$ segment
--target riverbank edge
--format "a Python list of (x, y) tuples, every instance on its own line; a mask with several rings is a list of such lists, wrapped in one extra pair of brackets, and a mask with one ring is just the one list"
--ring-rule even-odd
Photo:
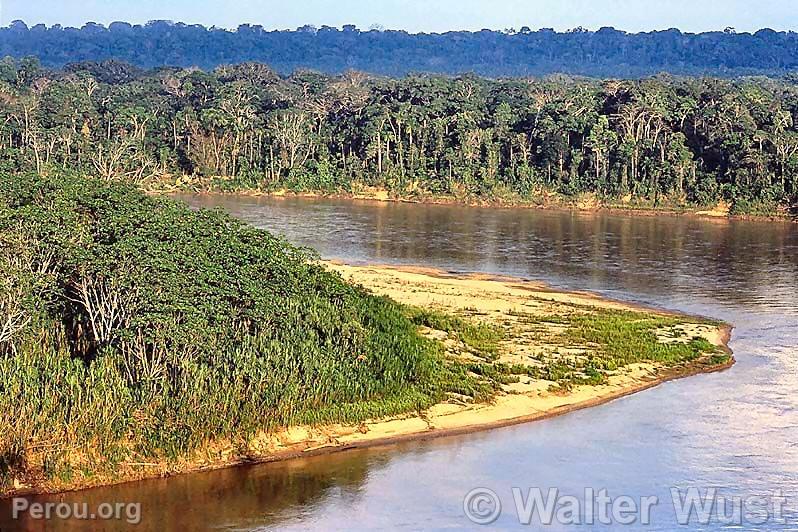
[[(349, 450), (375, 447), (411, 441), (419, 441), (484, 432), (554, 418), (571, 413), (606, 404), (622, 398), (655, 388), (665, 383), (695, 376), (712, 374), (730, 370), (737, 362), (728, 346), (734, 326), (729, 325), (721, 327), (724, 346), (720, 346), (729, 357), (728, 361), (722, 364), (690, 365), (663, 371), (661, 375), (646, 382), (596, 398), (554, 408), (548, 411), (511, 418), (454, 428), (431, 429), (424, 432), (400, 434), (394, 436), (315, 449), (277, 453), (271, 456), (251, 461), (244, 460), (231, 465), (242, 465), (278, 462), (303, 457), (308, 457), (334, 453)], [(207, 468), (210, 472), (227, 466)]]
[[(153, 471), (138, 470), (115, 478), (104, 478), (100, 481), (79, 483), (54, 489), (40, 486), (32, 487), (23, 487), (0, 493), (0, 500), (21, 496), (44, 495), (80, 491), (114, 485), (131, 483), (188, 474), (212, 471), (236, 466), (262, 464), (360, 449), (413, 441), (419, 441), (475, 433), (549, 419), (570, 413), (598, 406), (654, 388), (667, 382), (699, 375), (715, 373), (730, 369), (736, 362), (729, 344), (734, 327), (729, 324), (720, 324), (717, 329), (720, 334), (718, 347), (729, 356), (726, 362), (714, 365), (705, 356), (690, 363), (671, 368), (661, 368), (656, 376), (643, 379), (596, 397), (518, 416), (492, 419), (488, 421), (459, 426), (435, 428), (430, 426), (422, 430), (413, 429), (383, 437), (311, 446), (309, 441), (296, 444), (289, 449), (261, 454), (247, 454), (211, 461), (188, 460), (175, 465), (173, 469)], [(704, 317), (673, 311), (654, 308), (637, 303), (608, 298), (592, 292), (555, 289), (544, 283), (536, 283), (541, 291), (559, 294), (575, 294), (587, 297), (599, 302), (613, 302), (631, 309), (657, 314), (700, 319)], [(468, 279), (478, 275), (482, 278), (498, 282), (530, 282), (523, 279), (501, 275), (469, 274), (459, 274), (426, 267), (400, 267), (381, 265), (369, 265), (373, 268), (389, 268), (422, 273), (427, 276), (454, 279)], [(376, 424), (402, 420), (425, 421), (422, 414), (408, 414), (384, 420), (375, 420)], [(341, 426), (351, 430), (355, 426)], [(337, 261), (329, 261), (334, 264), (344, 264)]]
[(670, 207), (625, 206), (617, 203), (552, 201), (539, 203), (529, 200), (493, 198), (461, 198), (446, 195), (406, 196), (393, 195), (384, 190), (371, 193), (301, 191), (277, 190), (273, 191), (246, 189), (231, 191), (212, 189), (177, 189), (173, 190), (153, 190), (148, 193), (168, 195), (189, 194), (203, 196), (229, 196), (353, 200), (380, 203), (401, 203), (427, 205), (440, 205), (482, 208), (531, 210), (578, 213), (602, 213), (648, 217), (664, 216), (673, 217), (683, 217), (716, 221), (742, 221), (798, 223), (798, 216), (786, 213), (766, 215), (750, 214), (732, 214), (726, 209), (719, 208), (707, 209), (686, 207), (682, 210)]

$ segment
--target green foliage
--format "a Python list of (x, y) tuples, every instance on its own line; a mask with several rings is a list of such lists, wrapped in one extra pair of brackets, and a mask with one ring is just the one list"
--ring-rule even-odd
[(483, 364), (470, 364), (468, 367), (469, 371), (475, 374), (486, 378), (499, 385), (506, 385), (516, 383), (520, 380), (518, 376), (511, 374), (507, 366), (500, 364)]
[(0, 169), (9, 173), (31, 171), (43, 174), (70, 170), (111, 180), (127, 180), (149, 189), (200, 188), (222, 190), (356, 192), (364, 186), (385, 189), (395, 197), (449, 196), (463, 201), (488, 200), (578, 204), (585, 200), (613, 206), (683, 210), (727, 203), (736, 214), (783, 214), (798, 207), (798, 86), (786, 80), (747, 78), (736, 80), (658, 77), (633, 81), (605, 81), (566, 78), (489, 80), (470, 75), (455, 77), (413, 75), (400, 79), (377, 78), (354, 72), (335, 77), (304, 71), (283, 78), (263, 65), (251, 63), (221, 67), (212, 72), (172, 69), (146, 72), (114, 62), (70, 65), (67, 73), (42, 70), (33, 63), (7, 59), (0, 66)]
[(717, 349), (704, 339), (700, 338), (690, 339), (687, 343), (658, 341), (657, 332), (685, 322), (681, 318), (648, 317), (644, 314), (626, 311), (603, 310), (597, 313), (589, 314), (576, 313), (571, 316), (570, 325), (564, 336), (568, 341), (578, 345), (599, 345), (598, 355), (591, 361), (595, 369), (614, 370), (620, 367), (639, 362), (655, 362), (667, 365), (673, 365), (693, 360), (705, 353), (713, 352)]
[(711, 363), (715, 365), (723, 365), (728, 364), (732, 357), (728, 354), (716, 354), (711, 357)]
[[(720, 364), (728, 361), (728, 357), (705, 339), (699, 337), (668, 342), (662, 342), (660, 337), (671, 331), (678, 331), (678, 326), (688, 322), (681, 318), (655, 317), (642, 313), (604, 309), (590, 312), (575, 312), (565, 316), (539, 318), (541, 323), (556, 323), (565, 326), (565, 331), (550, 340), (558, 344), (589, 349), (590, 354), (586, 356), (563, 356), (544, 361), (537, 374), (541, 378), (554, 382), (557, 390), (568, 391), (575, 385), (594, 385), (604, 383), (611, 374), (621, 368), (635, 363), (655, 363), (670, 367), (692, 362), (705, 355), (711, 355), (710, 364)], [(718, 322), (707, 322), (708, 325), (717, 326)]]
[(502, 329), (496, 326), (429, 309), (410, 307), (407, 311), (410, 320), (417, 325), (453, 334), (457, 340), (462, 342), (480, 356), (490, 359), (495, 358), (498, 354), (501, 341), (505, 338), (506, 334)]
[(0, 337), (0, 473), (6, 479), (24, 469), (28, 444), (41, 444), (47, 450), (45, 473), (55, 477), (74, 474), (59, 450), (95, 448), (106, 468), (133, 456), (178, 458), (213, 438), (243, 438), (252, 433), (300, 423), (350, 422), (423, 409), (440, 400), (449, 390), (485, 399), (490, 391), (443, 358), (439, 344), (421, 337), (402, 306), (349, 284), (314, 261), (313, 254), (216, 211), (193, 211), (174, 201), (149, 197), (126, 185), (112, 185), (92, 178), (19, 176), (0, 176), (0, 263), (4, 264), (0, 285), (0, 327), (11, 324)]
[[(256, 25), (244, 24), (234, 30), (173, 23), (162, 20), (134, 26), (123, 22), (114, 22), (106, 28), (92, 22), (79, 29), (56, 26), (29, 28), (19, 20), (0, 30), (0, 39), (4, 52), (12, 55), (35, 54), (48, 66), (66, 66), (73, 72), (89, 71), (105, 80), (124, 80), (136, 75), (136, 69), (112, 61), (96, 62), (104, 59), (117, 58), (145, 67), (198, 66), (211, 69), (221, 65), (251, 61), (273, 60), (275, 68), (284, 73), (306, 68), (339, 73), (354, 68), (385, 75), (403, 75), (409, 72), (432, 71), (452, 74), (474, 72), (496, 78), (511, 76), (539, 76), (562, 73), (626, 78), (668, 72), (678, 75), (703, 75), (714, 73), (725, 76), (764, 74), (795, 76), (797, 40), (794, 32), (780, 32), (764, 29), (752, 34), (716, 31), (697, 34), (683, 33), (676, 29), (646, 33), (629, 33), (605, 27), (594, 32), (579, 28), (558, 33), (550, 29), (532, 30), (526, 27), (501, 30), (461, 31), (415, 35), (402, 31), (375, 29), (365, 31), (349, 25), (342, 28), (306, 26), (290, 31), (273, 32)], [(311, 89), (318, 85), (313, 75), (303, 71), (303, 78)], [(228, 69), (227, 77), (234, 79), (253, 74)], [(18, 74), (12, 70), (6, 76)]]

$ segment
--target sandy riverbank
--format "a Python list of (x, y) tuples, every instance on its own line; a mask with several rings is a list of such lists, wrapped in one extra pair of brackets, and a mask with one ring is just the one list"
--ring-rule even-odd
[[(622, 369), (603, 386), (579, 386), (567, 393), (549, 390), (553, 382), (523, 377), (520, 382), (503, 386), (494, 402), (489, 404), (440, 404), (417, 416), (410, 415), (388, 420), (378, 420), (355, 427), (336, 426), (317, 428), (295, 428), (259, 441), (263, 455), (277, 458), (372, 445), (394, 441), (465, 433), (538, 420), (597, 405), (650, 388), (668, 380), (730, 368), (734, 360), (714, 365), (705, 359), (687, 365), (667, 368), (653, 364), (635, 364)], [(475, 316), (489, 322), (521, 321), (513, 314), (552, 316), (576, 306), (606, 309), (641, 311), (640, 307), (606, 299), (587, 293), (555, 291), (543, 284), (485, 275), (452, 276), (436, 270), (421, 268), (395, 268), (383, 266), (354, 266), (330, 263), (331, 267), (348, 279), (405, 304)], [(529, 355), (541, 352), (580, 351), (583, 346), (567, 346), (552, 344), (548, 335), (533, 335), (513, 322), (513, 329), (520, 332), (503, 343), (500, 361), (509, 364), (524, 364)], [(731, 327), (704, 324), (698, 320), (683, 326), (684, 338), (700, 336), (727, 352)], [(545, 326), (553, 333), (559, 325), (552, 323)], [(663, 335), (662, 342), (680, 341)]]
[[(664, 381), (729, 368), (733, 363), (731, 356), (719, 361), (715, 352), (681, 365), (667, 367), (661, 364), (639, 363), (619, 368), (601, 385), (578, 385), (566, 390), (556, 387), (554, 382), (526, 375), (501, 386), (491, 403), (474, 403), (454, 397), (421, 413), (371, 421), (357, 426), (332, 425), (317, 427), (293, 427), (277, 433), (261, 433), (247, 442), (217, 441), (192, 456), (177, 463), (149, 463), (125, 464), (116, 478), (93, 477), (78, 484), (55, 484), (34, 487), (18, 484), (16, 492), (61, 491), (218, 468), (243, 463), (272, 461), (406, 440), (465, 433), (542, 419), (593, 406), (658, 385)], [(592, 294), (556, 291), (542, 284), (482, 275), (452, 276), (436, 270), (377, 266), (354, 266), (326, 263), (347, 279), (403, 303), (426, 309), (438, 310), (501, 328), (509, 332), (500, 343), (495, 362), (518, 367), (539, 365), (543, 361), (574, 359), (587, 356), (599, 347), (595, 345), (571, 345), (562, 341), (563, 323), (560, 319), (574, 313), (585, 314), (610, 310), (643, 312), (645, 316), (676, 316), (605, 299)], [(730, 327), (684, 316), (679, 325), (657, 332), (657, 342), (685, 342), (700, 337), (727, 353)], [(424, 329), (425, 334), (444, 343), (447, 355), (466, 361), (478, 359), (464, 345), (442, 331)]]

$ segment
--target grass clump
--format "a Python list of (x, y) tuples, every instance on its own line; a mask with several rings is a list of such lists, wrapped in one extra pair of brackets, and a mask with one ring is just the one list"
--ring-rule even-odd
[(495, 325), (484, 323), (439, 311), (414, 307), (408, 307), (407, 313), (410, 320), (417, 325), (448, 333), (463, 343), (481, 357), (488, 359), (496, 359), (500, 349), (500, 342), (505, 339), (506, 333), (503, 329)]
[(704, 338), (696, 337), (686, 342), (661, 342), (657, 336), (657, 332), (687, 323), (684, 319), (678, 318), (653, 316), (639, 312), (602, 309), (591, 313), (575, 313), (570, 316), (568, 330), (562, 335), (566, 341), (580, 345), (598, 345), (596, 355), (591, 361), (596, 369), (613, 370), (626, 365), (642, 362), (655, 362), (670, 366), (694, 360), (703, 354), (714, 352), (718, 349)]
[[(441, 345), (419, 335), (416, 317), (409, 319), (403, 306), (349, 284), (316, 263), (314, 254), (215, 211), (193, 211), (174, 201), (147, 197), (130, 186), (77, 177), (0, 176), (0, 411), (0, 489), (14, 478), (62, 478), (108, 470), (132, 459), (176, 459), (216, 438), (236, 438), (297, 423), (352, 422), (426, 408), (451, 392), (485, 399), (492, 391), (463, 369), (443, 359)], [(491, 340), (481, 328), (465, 328), (455, 320), (450, 326), (462, 332), (465, 340), (486, 350)]]
[[(598, 385), (606, 383), (609, 376), (620, 368), (638, 363), (654, 363), (669, 367), (692, 362), (703, 356), (710, 355), (712, 365), (727, 363), (730, 357), (704, 338), (696, 337), (679, 341), (663, 342), (659, 335), (672, 334), (689, 321), (682, 318), (657, 316), (640, 312), (608, 309), (593, 309), (589, 312), (573, 312), (566, 315), (542, 318), (540, 322), (561, 324), (566, 328), (551, 340), (559, 344), (585, 348), (587, 352), (584, 356), (560, 357), (546, 361), (539, 371), (541, 378), (554, 382), (553, 388), (558, 391), (567, 391), (578, 385)], [(707, 325), (717, 326), (719, 322), (707, 321)]]

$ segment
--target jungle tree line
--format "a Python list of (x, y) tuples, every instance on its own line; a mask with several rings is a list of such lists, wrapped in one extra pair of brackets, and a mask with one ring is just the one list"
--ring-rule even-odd
[(565, 78), (488, 80), (471, 75), (456, 77), (413, 75), (396, 80), (350, 71), (338, 77), (302, 70), (284, 78), (265, 65), (254, 63), (218, 67), (214, 70), (163, 68), (148, 72), (120, 62), (74, 63), (59, 71), (43, 69), (35, 58), (0, 61), (0, 146), (3, 172), (70, 170), (151, 185), (185, 175), (214, 177), (216, 181), (240, 188), (346, 190), (359, 185), (384, 187), (398, 194), (430, 193), (492, 197), (506, 195), (533, 197), (552, 192), (572, 196), (587, 192), (609, 199), (641, 200), (654, 204), (710, 205), (724, 199), (741, 212), (764, 211), (795, 205), (798, 194), (798, 84), (763, 77), (731, 80), (661, 76), (634, 81)]
[(141, 26), (117, 21), (106, 26), (90, 22), (79, 28), (38, 25), (30, 27), (17, 19), (8, 27), (0, 29), (0, 56), (37, 56), (48, 67), (61, 67), (72, 61), (119, 59), (146, 68), (165, 66), (213, 68), (219, 65), (255, 61), (269, 64), (280, 73), (287, 74), (303, 67), (337, 75), (351, 68), (394, 77), (414, 72), (457, 74), (472, 71), (489, 77), (542, 75), (561, 73), (599, 77), (607, 76), (637, 78), (665, 71), (685, 75), (737, 76), (758, 74), (781, 75), (798, 69), (798, 33), (762, 29), (754, 33), (737, 33), (733, 28), (696, 34), (673, 29), (631, 34), (607, 26), (593, 32), (580, 27), (564, 32), (546, 28), (535, 31), (528, 27), (475, 31), (454, 31), (443, 33), (411, 33), (374, 27), (364, 31), (351, 24), (342, 28), (306, 25), (295, 30), (268, 30), (261, 26), (245, 24), (234, 30), (155, 19)]

